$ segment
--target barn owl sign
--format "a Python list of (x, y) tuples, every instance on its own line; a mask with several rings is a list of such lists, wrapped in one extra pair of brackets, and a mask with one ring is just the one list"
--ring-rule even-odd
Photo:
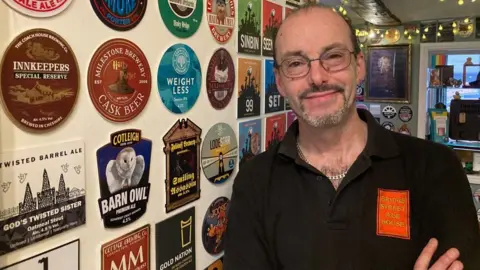
[(131, 223), (140, 218), (146, 211), (148, 201), (150, 184), (149, 181), (149, 174), (152, 144), (151, 140), (142, 138), (140, 130), (132, 129), (128, 129), (111, 134), (109, 143), (97, 150), (97, 162), (101, 196), (98, 202), (101, 216), (104, 222), (105, 228), (114, 228), (123, 226)]

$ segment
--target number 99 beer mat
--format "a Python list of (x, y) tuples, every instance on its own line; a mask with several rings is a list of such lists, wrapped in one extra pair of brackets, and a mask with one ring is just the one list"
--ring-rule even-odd
[(175, 44), (167, 49), (162, 58), (158, 68), (157, 79), (158, 90), (162, 101), (166, 108), (173, 113), (180, 114), (187, 112), (193, 107), (197, 100), (199, 95), (202, 81), (201, 66), (195, 53), (188, 45), (182, 44)]
[(242, 118), (256, 116), (260, 116), (261, 85), (262, 81), (261, 74), (262, 74), (261, 67), (261, 61), (252, 59), (240, 58), (238, 60), (238, 84), (237, 114), (237, 118)]
[(269, 148), (282, 140), (286, 130), (286, 114), (284, 113), (280, 113), (282, 114), (273, 115), (266, 118), (265, 144), (265, 150), (268, 150)]
[(219, 123), (212, 126), (205, 136), (202, 148), (202, 167), (205, 175), (209, 181), (215, 184), (220, 184), (228, 180), (233, 173), (237, 161), (238, 147), (235, 133), (229, 125), (225, 123)]
[(149, 178), (152, 144), (150, 140), (143, 138), (140, 130), (134, 129), (126, 129), (111, 134), (109, 143), (97, 150), (97, 163), (101, 197), (98, 201), (101, 216), (106, 228), (115, 228), (127, 225), (137, 220), (146, 212), (150, 187)]
[(77, 99), (79, 88), (79, 71), (76, 57), (67, 42), (56, 33), (45, 29), (32, 29), (18, 35), (10, 44), (4, 53), (1, 68), (0, 84), (3, 104), (7, 114), (14, 123), (20, 128), (32, 132), (45, 132), (53, 129), (64, 123), (72, 111)]
[(202, 228), (202, 240), (205, 250), (209, 253), (213, 255), (218, 254), (223, 251), (224, 247), (224, 240), (225, 234), (227, 227), (228, 221), (229, 199), (225, 197), (219, 197), (212, 202), (206, 212), (205, 215)]
[(139, 47), (133, 43), (126, 39), (116, 38), (103, 43), (95, 52), (90, 62), (88, 70), (87, 79), (89, 93), (92, 103), (100, 114), (105, 118), (114, 122), (125, 122), (131, 120), (139, 115), (145, 107), (150, 96), (151, 88), (151, 73), (148, 61)]

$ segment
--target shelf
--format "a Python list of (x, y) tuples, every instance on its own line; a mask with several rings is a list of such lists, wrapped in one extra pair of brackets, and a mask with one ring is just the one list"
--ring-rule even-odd
[(480, 174), (467, 174), (468, 179), (470, 183), (475, 184), (480, 184)]
[(442, 143), (456, 150), (478, 151), (480, 151), (480, 142), (478, 141), (459, 141), (451, 140), (448, 142)]

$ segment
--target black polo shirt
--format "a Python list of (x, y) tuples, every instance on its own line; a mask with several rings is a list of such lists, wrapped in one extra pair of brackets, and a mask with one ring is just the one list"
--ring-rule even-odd
[(258, 155), (241, 167), (234, 183), (228, 218), (224, 263), (224, 270), (250, 270), (375, 269), (411, 269), (423, 248), (431, 237), (437, 237), (440, 245), (434, 259), (451, 247), (459, 248), (466, 269), (480, 269), (480, 231), (468, 181), (454, 152), (445, 146), (387, 130), (380, 125), (368, 111), (358, 109), (358, 113), (368, 127), (368, 137), (365, 149), (357, 158), (337, 191), (326, 177), (300, 159), (296, 151), (297, 122), (292, 124), (281, 143)]

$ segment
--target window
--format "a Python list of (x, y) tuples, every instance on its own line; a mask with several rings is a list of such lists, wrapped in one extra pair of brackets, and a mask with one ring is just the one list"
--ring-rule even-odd
[[(463, 80), (463, 68), (464, 64), (467, 60), (467, 58), (471, 58), (473, 64), (480, 64), (480, 54), (448, 54), (446, 57), (447, 65), (454, 65), (454, 78), (458, 80)], [(446, 105), (448, 112), (450, 107), (450, 102), (454, 95), (458, 91), (462, 99), (480, 99), (480, 88), (461, 88), (447, 87), (447, 103)], [(480, 67), (468, 67), (466, 71), (466, 82), (470, 83), (476, 80), (478, 75), (480, 71)]]

